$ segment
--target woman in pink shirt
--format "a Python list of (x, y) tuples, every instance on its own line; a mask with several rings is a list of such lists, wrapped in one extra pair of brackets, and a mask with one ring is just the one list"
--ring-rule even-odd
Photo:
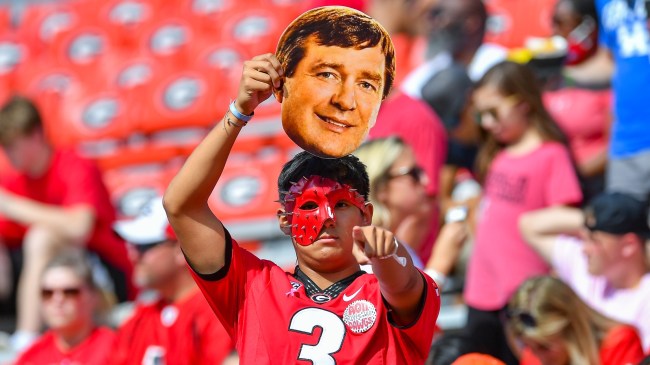
[(499, 358), (508, 364), (517, 364), (516, 360), (509, 348), (503, 329), (502, 314), (511, 295), (522, 282), (530, 277), (547, 273), (549, 268), (543, 259), (523, 241), (517, 227), (519, 217), (522, 213), (548, 206), (578, 204), (582, 196), (574, 168), (562, 133), (544, 107), (534, 73), (527, 66), (506, 61), (496, 65), (487, 72), (477, 85), (472, 98), (476, 112), (477, 120), (488, 135), (477, 157), (477, 174), (483, 183), (484, 191), (478, 210), (474, 246), (469, 262), (464, 294), (469, 310), (467, 327), (468, 333), (480, 350)]

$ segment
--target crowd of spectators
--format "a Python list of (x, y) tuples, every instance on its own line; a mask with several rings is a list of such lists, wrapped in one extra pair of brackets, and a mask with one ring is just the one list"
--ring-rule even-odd
[[(639, 364), (650, 352), (650, 134), (646, 127), (650, 114), (645, 88), (650, 84), (650, 0), (548, 0), (549, 50), (523, 44), (529, 57), (516, 57), (511, 45), (488, 35), (495, 12), (494, 4), (479, 0), (391, 0), (302, 2), (298, 7), (341, 4), (358, 8), (376, 18), (394, 38), (397, 58), (396, 86), (384, 101), (366, 142), (353, 154), (366, 166), (370, 181), (369, 201), (375, 206), (372, 224), (391, 231), (412, 257), (414, 266), (431, 276), (444, 294), (449, 276), (461, 275), (462, 300), (468, 309), (465, 327), (448, 334), (438, 328), (426, 364)], [(95, 161), (50, 140), (39, 108), (43, 101), (15, 96), (5, 98), (0, 113), (0, 145), (7, 161), (0, 173), (0, 297), (17, 317), (9, 343), (18, 364), (41, 364), (43, 359), (87, 363), (130, 364), (166, 362), (176, 364), (237, 364), (236, 344), (203, 297), (191, 275), (177, 239), (168, 222), (159, 196), (140, 206), (135, 219), (116, 221), (116, 205)], [(125, 320), (109, 320), (126, 303), (135, 303)]]

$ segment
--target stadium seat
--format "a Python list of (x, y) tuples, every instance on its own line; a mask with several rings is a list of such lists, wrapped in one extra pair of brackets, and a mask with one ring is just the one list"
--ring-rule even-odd
[(10, 7), (9, 7), (5, 5), (0, 5), (0, 33), (7, 31), (12, 28), (12, 24), (11, 13)]
[(115, 41), (116, 45), (132, 52), (136, 52), (139, 45), (140, 37), (146, 29), (151, 27), (156, 23), (162, 21), (167, 14), (161, 11), (158, 2), (150, 0), (119, 0), (115, 1), (107, 1), (99, 6), (97, 17), (99, 23), (111, 36)]
[(121, 61), (126, 58), (126, 51), (118, 46), (112, 36), (99, 26), (93, 25), (73, 29), (65, 32), (58, 36), (53, 45), (53, 55), (51, 59), (44, 59), (49, 63), (57, 66), (70, 68), (85, 83), (92, 84), (93, 88), (97, 84), (108, 85), (110, 77)]
[[(64, 99), (51, 96), (51, 100), (48, 104), (48, 112), (55, 116), (49, 122), (47, 127), (50, 135), (57, 144), (64, 145), (77, 145), (83, 142), (103, 140), (106, 146), (110, 145), (110, 141), (118, 141), (123, 139), (133, 132), (133, 96), (123, 90), (109, 89), (100, 86), (96, 88), (90, 87), (84, 87), (75, 92), (70, 92)], [(98, 153), (99, 155), (112, 153), (110, 147), (106, 152)]]
[(218, 183), (210, 197), (208, 203), (211, 208), (230, 230), (233, 235), (244, 241), (267, 239), (277, 236), (281, 233), (277, 225), (276, 214), (279, 204), (273, 201), (278, 200), (276, 184), (277, 177), (283, 165), (287, 160), (285, 151), (278, 149), (270, 149), (267, 154), (262, 150), (255, 154), (233, 152)]
[(269, 52), (274, 52), (276, 47), (277, 42), (282, 32), (293, 18), (290, 19), (284, 14), (277, 13), (271, 9), (267, 8), (249, 8), (247, 9), (239, 9), (233, 12), (223, 24), (223, 30), (221, 34), (221, 39), (226, 42), (234, 41), (246, 47), (251, 55), (257, 55)]
[(118, 215), (118, 219), (133, 218), (138, 212), (140, 207), (150, 199), (156, 196), (161, 196), (175, 173), (177, 168), (170, 170), (169, 164), (143, 164), (135, 166), (105, 170), (103, 176)]
[(208, 34), (216, 39), (221, 31), (223, 23), (232, 8), (236, 6), (238, 0), (183, 0), (176, 3), (179, 7), (178, 14), (192, 24), (194, 28), (201, 32)]
[(0, 79), (3, 79), (2, 85), (12, 87), (15, 74), (24, 69), (24, 65), (34, 59), (33, 55), (30, 49), (17, 39), (17, 36), (14, 32), (6, 31), (0, 34)]
[(35, 4), (33, 3), (26, 7), (18, 20), (18, 26), (16, 27), (19, 39), (36, 54), (40, 55), (48, 52), (52, 49), (54, 40), (62, 33), (80, 26), (82, 20), (79, 13), (73, 8), (63, 3), (48, 2)]
[(220, 83), (222, 79), (218, 74), (190, 68), (184, 70), (180, 70), (164, 75), (158, 75), (146, 91), (137, 95), (137, 102), (142, 108), (142, 115), (140, 119), (139, 128), (143, 133), (152, 133), (170, 129), (192, 127), (203, 127), (212, 126), (217, 118), (221, 117), (224, 105), (228, 102), (228, 95), (220, 93)]
[(486, 5), (489, 15), (485, 39), (485, 42), (496, 43), (508, 48), (514, 48), (523, 47), (525, 42), (528, 37), (547, 37), (552, 34), (551, 25), (552, 13), (556, 0), (521, 0), (517, 1), (503, 0), (486, 1)]
[(163, 64), (167, 64), (177, 69), (182, 69), (189, 65), (194, 56), (189, 51), (196, 36), (195, 31), (191, 25), (185, 20), (179, 17), (170, 17), (161, 22), (157, 22), (147, 27), (141, 38), (140, 43), (141, 54), (154, 58), (159, 62)]

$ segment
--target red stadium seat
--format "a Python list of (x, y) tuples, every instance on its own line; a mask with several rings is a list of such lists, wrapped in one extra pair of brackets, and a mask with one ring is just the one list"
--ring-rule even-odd
[(168, 164), (145, 164), (140, 165), (108, 170), (104, 171), (104, 180), (110, 193), (113, 204), (116, 208), (119, 219), (132, 218), (139, 212), (139, 208), (151, 198), (157, 196), (161, 197), (177, 169), (171, 170)]
[(517, 1), (503, 0), (491, 0), (485, 2), (489, 16), (485, 40), (487, 42), (496, 43), (509, 48), (523, 47), (527, 37), (547, 37), (552, 34), (551, 23), (553, 10), (556, 0), (521, 0)]
[(278, 13), (268, 8), (249, 8), (234, 12), (223, 24), (223, 30), (221, 36), (223, 41), (234, 41), (246, 47), (251, 55), (256, 55), (275, 51), (277, 42), (281, 34), (289, 23), (293, 18), (288, 19), (287, 15)]
[(97, 16), (99, 24), (110, 34), (118, 46), (130, 51), (136, 51), (139, 46), (140, 38), (144, 31), (153, 26), (155, 23), (160, 22), (165, 13), (161, 11), (159, 2), (150, 0), (118, 0), (116, 1), (107, 1), (99, 6)]
[(234, 150), (230, 157), (223, 173), (208, 202), (210, 207), (238, 239), (245, 241), (262, 239), (266, 239), (281, 234), (277, 225), (276, 214), (279, 204), (273, 201), (278, 200), (276, 184), (277, 177), (287, 159), (286, 153), (279, 149), (275, 150), (271, 149), (265, 154), (263, 150), (254, 155), (246, 153), (239, 154)]
[(2, 5), (1, 7), (0, 5), (0, 33), (3, 32), (7, 31), (12, 27), (11, 12), (10, 8), (6, 5)]
[(33, 52), (23, 43), (18, 40), (16, 34), (10, 31), (0, 34), (0, 77), (3, 81), (2, 84), (13, 88), (13, 82), (16, 74), (24, 70), (26, 71), (30, 68), (24, 66), (34, 60)]
[(57, 144), (66, 145), (77, 145), (83, 142), (103, 140), (105, 150), (97, 151), (98, 155), (110, 154), (114, 144), (130, 135), (133, 131), (133, 99), (131, 95), (120, 90), (88, 87), (68, 95), (64, 98), (58, 100), (54, 97), (48, 112), (55, 116), (50, 122), (48, 127), (49, 135)]
[(116, 46), (115, 41), (104, 29), (96, 25), (88, 25), (62, 33), (54, 42), (55, 63), (74, 68), (84, 81), (97, 82), (96, 80), (107, 81), (107, 72), (115, 68), (115, 64), (125, 57), (124, 50)]
[(151, 25), (144, 31), (140, 41), (141, 53), (155, 59), (162, 64), (167, 64), (177, 69), (182, 69), (191, 64), (195, 55), (191, 54), (190, 49), (197, 36), (193, 27), (186, 20), (179, 17), (171, 17)]
[(62, 34), (78, 28), (85, 24), (94, 24), (93, 13), (87, 12), (88, 6), (83, 2), (47, 2), (38, 4), (32, 3), (25, 8), (18, 21), (17, 32), (20, 40), (30, 48), (32, 52), (38, 55), (48, 55), (53, 50), (55, 40)]
[(220, 93), (219, 87), (221, 79), (218, 74), (212, 74), (198, 69), (184, 69), (158, 77), (147, 91), (137, 96), (137, 102), (142, 108), (142, 115), (140, 120), (139, 129), (145, 133), (152, 133), (177, 128), (212, 126), (223, 111), (223, 106), (228, 104), (227, 95)]
[(230, 12), (237, 4), (238, 0), (183, 0), (176, 3), (179, 7), (179, 14), (201, 32), (208, 34), (216, 39), (222, 28), (223, 23)]

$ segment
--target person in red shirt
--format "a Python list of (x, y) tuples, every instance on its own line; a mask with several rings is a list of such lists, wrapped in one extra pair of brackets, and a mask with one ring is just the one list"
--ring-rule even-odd
[[(278, 223), (283, 233), (291, 237), (297, 258), (297, 266), (293, 273), (286, 272), (276, 264), (259, 258), (239, 246), (208, 206), (208, 199), (219, 179), (238, 134), (251, 118), (256, 107), (274, 92), (288, 96), (280, 89), (284, 68), (274, 54), (264, 54), (245, 62), (238, 94), (223, 118), (195, 149), (169, 185), (164, 198), (165, 208), (195, 279), (217, 316), (233, 339), (240, 356), (240, 364), (423, 364), (430, 348), (440, 307), (439, 291), (432, 279), (415, 268), (405, 248), (397, 242), (392, 232), (372, 225), (373, 205), (368, 202), (369, 180), (364, 166), (356, 157), (349, 155), (336, 159), (319, 157), (303, 151), (286, 163), (278, 178), (278, 191), (281, 205), (278, 210)], [(312, 53), (323, 56), (310, 69), (310, 77), (297, 86), (310, 90), (321, 84), (318, 94), (328, 102), (313, 105), (314, 99), (293, 100), (307, 109), (345, 118), (381, 99), (386, 83), (384, 74), (377, 75), (356, 62), (355, 52), (366, 52), (369, 56), (382, 58), (380, 45), (359, 51), (356, 37), (340, 46), (323, 46), (320, 37), (344, 38), (350, 34), (338, 32), (312, 35), (307, 43), (303, 63)], [(360, 271), (360, 263), (372, 265), (373, 275)]]
[(570, 287), (557, 278), (546, 276), (530, 278), (522, 284), (512, 298), (507, 309), (508, 327), (515, 341), (523, 345), (520, 358), (520, 365), (550, 365), (595, 364), (606, 365), (637, 364), (644, 356), (640, 339), (634, 327), (622, 324), (608, 318), (593, 310), (578, 297)]
[(11, 250), (22, 252), (23, 262), (17, 289), (17, 330), (12, 339), (14, 349), (19, 350), (32, 340), (40, 329), (38, 280), (46, 263), (62, 249), (71, 246), (84, 247), (100, 256), (111, 275), (118, 299), (123, 300), (130, 294), (128, 285), (132, 268), (127, 256), (125, 244), (112, 231), (112, 224), (115, 218), (115, 211), (99, 170), (94, 163), (81, 157), (75, 151), (55, 148), (48, 140), (37, 107), (29, 100), (17, 95), (3, 105), (0, 111), (0, 146), (7, 156), (12, 168), (0, 170), (0, 244), (4, 244)]
[(93, 280), (92, 270), (81, 250), (69, 249), (57, 256), (47, 264), (40, 281), (39, 288), (42, 300), (41, 311), (49, 329), (18, 358), (14, 365), (33, 365), (78, 364), (98, 365), (106, 363), (110, 357), (115, 336), (109, 328), (98, 326), (94, 319), (102, 306), (102, 295)]
[(130, 255), (135, 259), (134, 280), (139, 287), (156, 290), (160, 297), (151, 303), (139, 304), (132, 315), (119, 329), (117, 335), (117, 343), (113, 349), (110, 364), (117, 365), (164, 364), (187, 365), (221, 364), (233, 349), (228, 333), (214, 315), (192, 278), (188, 270), (177, 240), (167, 221), (160, 198), (154, 198), (144, 206), (140, 215), (134, 220), (117, 222), (114, 229), (129, 242)]

